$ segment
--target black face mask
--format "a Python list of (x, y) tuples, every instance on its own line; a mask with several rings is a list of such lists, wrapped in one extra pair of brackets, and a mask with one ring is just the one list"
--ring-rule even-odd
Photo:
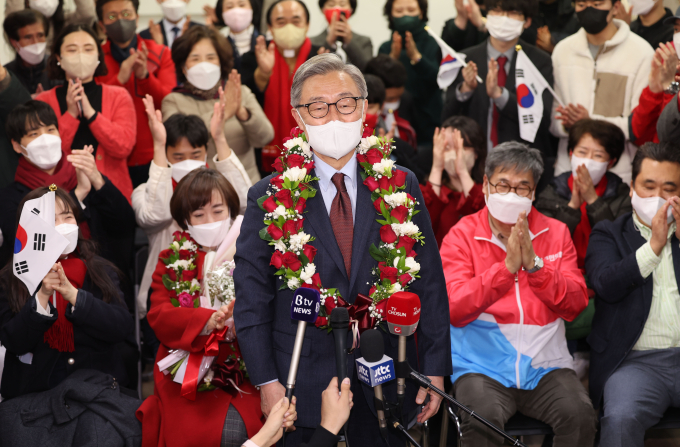
[(604, 30), (608, 24), (607, 19), (610, 10), (601, 10), (589, 6), (576, 14), (580, 23), (588, 34), (597, 34)]

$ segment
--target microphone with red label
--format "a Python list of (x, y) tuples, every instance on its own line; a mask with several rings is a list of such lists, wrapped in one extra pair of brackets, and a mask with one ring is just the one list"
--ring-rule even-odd
[(397, 399), (398, 417), (401, 417), (401, 412), (405, 398), (406, 380), (409, 376), (410, 371), (406, 367), (406, 338), (416, 332), (420, 316), (421, 304), (418, 295), (410, 292), (398, 292), (391, 295), (387, 303), (386, 319), (390, 333), (399, 336), (397, 363), (396, 367), (397, 385)]

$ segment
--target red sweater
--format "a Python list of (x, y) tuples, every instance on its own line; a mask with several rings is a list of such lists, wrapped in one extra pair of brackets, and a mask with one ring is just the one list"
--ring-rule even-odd
[(429, 181), (426, 185), (420, 185), (426, 207), (429, 213), (438, 246), (441, 246), (443, 239), (452, 227), (464, 216), (476, 213), (485, 207), (484, 195), (480, 184), (475, 184), (472, 188), (467, 198), (461, 193), (450, 189), (445, 186), (441, 187), (440, 197), (436, 195)]
[[(140, 50), (143, 40), (148, 50), (147, 67), (149, 73), (147, 79), (137, 79), (133, 72), (128, 81), (124, 86), (132, 98), (137, 118), (136, 145), (127, 162), (127, 166), (138, 166), (147, 164), (153, 159), (153, 141), (142, 99), (147, 93), (153, 97), (155, 108), (160, 110), (162, 100), (177, 84), (174, 64), (171, 58), (170, 49), (164, 45), (160, 45), (151, 39), (144, 39), (137, 35), (138, 46)], [(96, 78), (98, 83), (116, 86), (121, 86), (118, 80), (120, 65), (111, 54), (111, 42), (107, 41), (102, 47), (105, 57), (105, 61), (109, 74)]]
[(648, 86), (643, 89), (640, 97), (638, 106), (633, 110), (631, 118), (631, 127), (635, 138), (634, 143), (639, 146), (647, 142), (652, 142), (659, 143), (657, 132), (657, 122), (665, 106), (671, 101), (674, 96), (663, 92), (657, 93), (652, 93)]
[[(90, 130), (99, 143), (96, 154), (96, 164), (99, 171), (109, 179), (130, 202), (133, 188), (129, 175), (126, 161), (133, 149), (136, 136), (136, 117), (134, 113), (134, 106), (131, 98), (123, 88), (106, 85), (102, 85), (102, 109), (90, 125)], [(62, 150), (67, 154), (71, 153), (73, 140), (80, 124), (79, 120), (75, 118), (67, 111), (61, 114), (58, 100), (56, 94), (56, 89), (61, 87), (56, 87), (38, 95), (36, 99), (45, 102), (51, 106), (58, 117), (59, 130), (62, 141)]]

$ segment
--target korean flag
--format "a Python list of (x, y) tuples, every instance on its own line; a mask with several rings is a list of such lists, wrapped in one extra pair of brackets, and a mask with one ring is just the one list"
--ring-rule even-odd
[(34, 294), (43, 279), (68, 245), (68, 240), (55, 230), (55, 192), (51, 191), (41, 197), (27, 201), (24, 205), (17, 230), (14, 247), (13, 268), (14, 275), (26, 285), (30, 294)]

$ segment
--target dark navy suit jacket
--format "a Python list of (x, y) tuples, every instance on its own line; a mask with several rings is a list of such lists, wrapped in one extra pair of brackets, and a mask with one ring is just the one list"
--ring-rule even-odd
[[(260, 384), (277, 379), (285, 386), (298, 323), (289, 317), (293, 293), (289, 289), (279, 290), (283, 282), (274, 276), (275, 269), (269, 264), (274, 249), (258, 236), (263, 227), (264, 212), (257, 206), (257, 199), (266, 194), (271, 176), (257, 183), (249, 190), (248, 203), (237, 244), (234, 278), (237, 296), (234, 317), (240, 348), (253, 384)], [(422, 306), (421, 318), (417, 333), (417, 348), (414, 336), (408, 337), (407, 354), (410, 364), (424, 374), (432, 376), (449, 376), (452, 371), (449, 331), (448, 299), (440, 256), (427, 211), (415, 175), (407, 170), (407, 192), (417, 199), (419, 212), (413, 219), (425, 237), (427, 244), (414, 246), (421, 268), (420, 277), (409, 289), (420, 296)], [(358, 293), (368, 294), (369, 284), (374, 282), (371, 272), (378, 264), (369, 254), (369, 246), (380, 241), (378, 218), (369, 189), (358, 180), (353, 242), (351, 278), (347, 278), (341, 253), (338, 247), (321, 192), (307, 202), (304, 225), (305, 231), (316, 239), (310, 243), (318, 249), (314, 263), (324, 286), (338, 288), (342, 296), (352, 304)], [(298, 401), (298, 427), (315, 427), (320, 421), (321, 393), (336, 374), (334, 336), (309, 324), (306, 330), (295, 390)], [(384, 330), (385, 354), (397, 359), (397, 337)], [(405, 412), (414, 410), (417, 385), (408, 380)], [(383, 392), (390, 402), (396, 402), (396, 380), (383, 385)], [(354, 377), (355, 359), (363, 356), (358, 348), (353, 355), (347, 355), (348, 376)], [(363, 385), (364, 394), (374, 414), (372, 389)], [(352, 336), (348, 333), (348, 347)], [(377, 433), (377, 419), (374, 425)]]
[[(591, 356), (589, 385), (591, 398), (595, 408), (599, 408), (603, 394), (605, 383), (631, 350), (639, 338), (647, 320), (651, 306), (653, 290), (653, 273), (644, 279), (640, 272), (635, 253), (646, 241), (635, 227), (631, 212), (613, 221), (603, 221), (597, 224), (591, 232), (585, 264), (587, 276), (596, 293), (595, 314), (588, 341), (593, 351)], [(680, 242), (673, 233), (671, 240), (673, 262), (676, 278), (680, 280)]]

